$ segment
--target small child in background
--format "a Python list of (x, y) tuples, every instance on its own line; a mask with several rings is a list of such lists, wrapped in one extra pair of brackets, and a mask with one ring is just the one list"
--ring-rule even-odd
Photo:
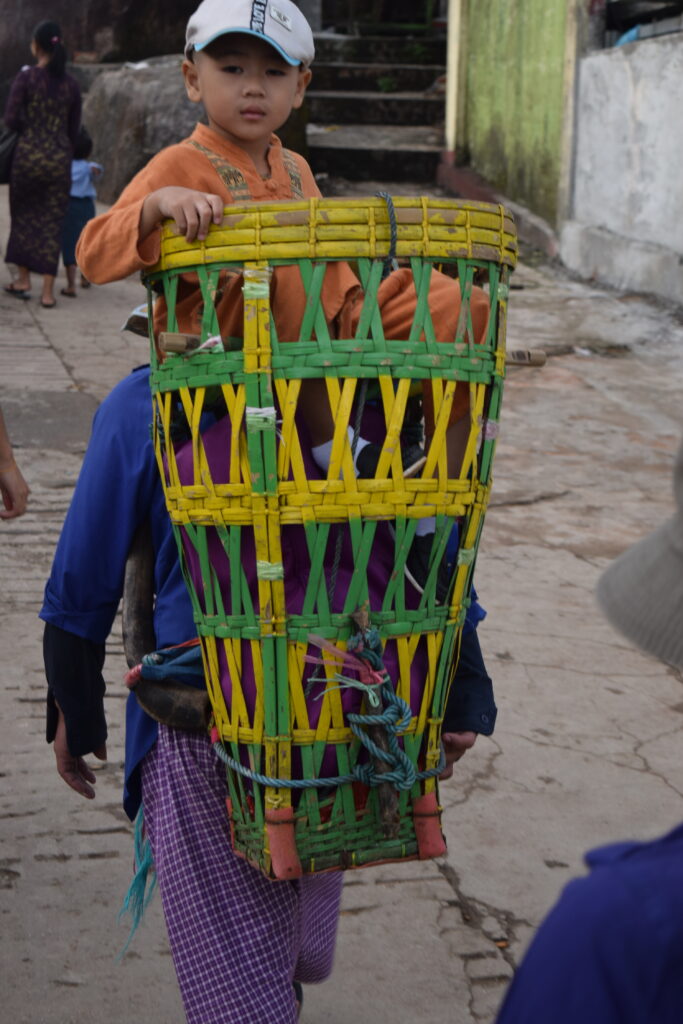
[[(86, 223), (96, 216), (95, 202), (96, 192), (94, 180), (100, 176), (103, 170), (102, 166), (88, 159), (92, 151), (93, 143), (88, 131), (81, 125), (71, 165), (71, 182), (70, 199), (62, 235), (62, 255), (68, 284), (61, 291), (62, 296), (76, 297), (76, 282), (77, 266), (75, 252), (77, 242)], [(80, 285), (84, 288), (90, 287), (90, 283), (81, 272)]]

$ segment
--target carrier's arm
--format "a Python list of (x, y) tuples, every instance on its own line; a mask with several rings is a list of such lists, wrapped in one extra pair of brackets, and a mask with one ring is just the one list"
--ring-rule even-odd
[(470, 731), (488, 736), (493, 733), (497, 715), (497, 709), (494, 698), (493, 684), (485, 666), (476, 629), (472, 628), (463, 633), (458, 664), (447, 702), (442, 729), (443, 733), (450, 733)]
[(95, 777), (84, 761), (83, 755), (92, 753), (101, 760), (105, 760), (107, 729), (103, 702), (105, 685), (102, 673), (105, 655), (104, 644), (97, 644), (46, 622), (43, 641), (45, 670), (48, 683), (46, 739), (54, 744), (57, 771), (67, 784), (86, 798), (93, 798)]
[(453, 775), (453, 766), (474, 744), (478, 734), (491, 735), (494, 729), (497, 713), (493, 692), (492, 680), (487, 673), (480, 647), (476, 629), (472, 628), (463, 633), (459, 661), (446, 706), (442, 728), (442, 736), (447, 766), (440, 777), (443, 781)]
[(111, 629), (122, 592), (126, 558), (138, 522), (147, 515), (158, 474), (146, 427), (152, 414), (146, 374), (133, 374), (120, 383), (96, 413), (91, 437), (76, 488), (59, 541), (40, 616), (45, 621), (44, 656), (47, 681), (47, 741), (54, 741), (59, 774), (84, 796), (90, 796), (88, 778), (78, 767), (83, 754), (103, 752), (107, 734), (104, 706), (105, 683), (102, 675), (105, 641)]

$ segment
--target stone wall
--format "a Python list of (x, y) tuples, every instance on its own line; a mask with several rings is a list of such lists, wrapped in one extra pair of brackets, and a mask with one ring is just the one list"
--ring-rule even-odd
[(579, 273), (620, 287), (655, 293), (679, 302), (683, 301), (683, 191), (680, 184), (683, 161), (683, 132), (680, 125), (683, 106), (683, 32), (588, 55), (580, 63), (572, 214), (561, 234), (561, 255), (566, 264)]
[(113, 202), (130, 179), (162, 148), (180, 140), (189, 134), (202, 113), (202, 108), (187, 99), (180, 69), (181, 56), (159, 58), (140, 69), (124, 67), (102, 71), (96, 78), (85, 99), (83, 110), (83, 122), (94, 139), (93, 158), (103, 165), (104, 173), (98, 185), (98, 197), (105, 202)]

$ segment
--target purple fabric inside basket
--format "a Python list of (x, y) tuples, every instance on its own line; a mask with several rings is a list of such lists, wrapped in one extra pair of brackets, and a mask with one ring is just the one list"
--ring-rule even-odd
[[(294, 525), (282, 527), (282, 552), (287, 615), (301, 614), (310, 568), (310, 560), (303, 526)], [(394, 542), (387, 523), (381, 522), (377, 527), (367, 571), (371, 609), (380, 610), (388, 581), (394, 570)], [(337, 546), (337, 530), (344, 530), (332, 604), (333, 612), (342, 612), (354, 566), (352, 548), (348, 528), (332, 526), (324, 560), (326, 581), (330, 580)], [(228, 483), (231, 428), (229, 416), (225, 416), (202, 433), (202, 440), (214, 485)], [(206, 530), (210, 561), (218, 579), (226, 614), (231, 615), (230, 562), (216, 529), (209, 526)], [(258, 610), (258, 592), (253, 528), (242, 527), (241, 560), (254, 608)], [(303, 674), (310, 726), (316, 728), (323, 701), (317, 698), (324, 692), (325, 682), (310, 679), (323, 672), (317, 666), (306, 664)], [(419, 711), (427, 665), (426, 646), (423, 639), (417, 647), (411, 666), (411, 707), (414, 715)], [(249, 714), (252, 721), (256, 697), (251, 641), (243, 640), (241, 644), (242, 665), (241, 687)], [(182, 542), (189, 572), (200, 602), (204, 608), (202, 577), (198, 554), (183, 529)], [(180, 480), (185, 487), (194, 481), (192, 447), (189, 441), (177, 448), (176, 457)], [(232, 700), (232, 681), (223, 645), (219, 640), (218, 653), (221, 685), (228, 709)], [(364, 415), (362, 436), (371, 439), (382, 437), (382, 419), (378, 410), (370, 409)], [(389, 639), (384, 646), (383, 662), (395, 686), (398, 679), (398, 661), (395, 641)], [(363, 692), (353, 687), (340, 690), (344, 713), (361, 711)], [(338, 770), (333, 748), (329, 748), (320, 769), (320, 775), (335, 775)], [(321, 474), (309, 454), (304, 448), (304, 461), (308, 478), (321, 479)], [(406, 580), (405, 599), (407, 608), (417, 608), (420, 596)], [(322, 654), (317, 646), (310, 644), (307, 653), (318, 658)], [(355, 674), (339, 665), (339, 671), (355, 679)], [(298, 758), (294, 758), (293, 775), (298, 771)]]

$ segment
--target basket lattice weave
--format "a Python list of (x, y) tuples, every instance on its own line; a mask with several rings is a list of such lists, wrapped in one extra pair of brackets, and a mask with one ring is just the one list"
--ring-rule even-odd
[[(201, 342), (221, 334), (214, 303), (223, 271), (243, 273), (243, 341), (159, 358), (152, 344), (155, 446), (166, 499), (194, 609), (214, 718), (214, 741), (226, 764), (232, 837), (235, 850), (273, 879), (398, 859), (436, 856), (444, 850), (438, 801), (441, 723), (469, 601), (473, 568), (489, 493), (503, 382), (508, 278), (517, 257), (512, 216), (501, 206), (445, 200), (375, 199), (297, 201), (231, 206), (203, 242), (191, 243), (164, 227), (160, 262), (147, 276), (150, 311), (157, 295), (166, 297), (169, 332), (177, 330), (175, 308), (179, 275), (195, 275), (204, 299)], [(366, 296), (354, 337), (333, 337), (321, 308), (321, 287), (326, 263), (349, 260)], [(323, 378), (336, 424), (328, 476), (312, 470), (298, 403), (302, 380)], [(412, 271), (418, 298), (409, 338), (386, 338), (375, 297), (390, 256)], [(280, 342), (270, 306), (269, 273), (284, 264), (297, 265), (308, 301), (298, 341)], [(417, 392), (431, 385), (434, 426), (425, 466), (414, 478), (403, 477), (399, 441)], [(427, 299), (434, 267), (458, 279), (462, 302), (455, 339), (449, 345), (437, 340)], [(437, 517), (430, 572), (422, 595), (413, 590), (403, 568), (420, 519)], [(469, 393), (469, 436), (460, 476), (448, 478), (445, 436), (455, 393)], [(373, 424), (384, 447), (373, 479), (356, 478), (348, 429), (364, 434)], [(475, 285), (485, 288), (491, 307), (485, 337), (474, 344), (469, 302)], [(382, 780), (393, 765), (358, 735), (367, 734), (398, 752), (400, 782)], [(373, 637), (374, 657), (359, 674), (341, 654)], [(439, 563), (446, 557), (452, 576), (448, 602), (435, 599)], [(394, 694), (405, 704), (393, 725), (366, 716), (384, 713)], [(296, 570), (300, 594), (291, 601), (290, 573)], [(384, 585), (370, 584), (381, 570)]]

